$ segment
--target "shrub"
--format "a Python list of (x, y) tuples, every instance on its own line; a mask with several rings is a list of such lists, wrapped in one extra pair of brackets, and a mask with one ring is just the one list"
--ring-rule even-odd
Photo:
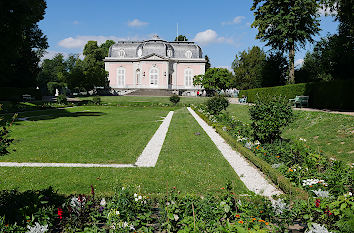
[(101, 98), (98, 96), (94, 96), (92, 100), (94, 104), (99, 105), (101, 104)]
[(206, 104), (207, 108), (207, 110), (210, 114), (215, 115), (219, 115), (222, 110), (227, 110), (225, 109), (229, 106), (229, 102), (226, 97), (219, 95), (217, 95), (207, 100)]
[(288, 100), (282, 97), (274, 97), (270, 98), (258, 98), (253, 106), (249, 108), (250, 117), (252, 122), (251, 126), (253, 129), (253, 133), (254, 139), (262, 143), (271, 143), (275, 140), (280, 139), (281, 130), (290, 123), (294, 116), (293, 111), (291, 107), (288, 102)]
[(57, 98), (57, 102), (60, 104), (67, 104), (67, 97), (66, 96), (61, 94), (61, 96), (60, 94)]
[(175, 95), (170, 96), (169, 100), (171, 100), (169, 101), (176, 105), (180, 100), (180, 97), (178, 95), (174, 94)]

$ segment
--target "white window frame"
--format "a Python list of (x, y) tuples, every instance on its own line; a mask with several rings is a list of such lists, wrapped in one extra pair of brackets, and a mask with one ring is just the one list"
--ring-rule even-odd
[(124, 58), (125, 56), (125, 52), (122, 48), (120, 51), (119, 49), (118, 55), (120, 58)]
[(193, 87), (193, 70), (190, 68), (186, 68), (184, 71), (184, 81), (185, 87)]
[(119, 88), (125, 87), (126, 70), (126, 69), (122, 67), (118, 67), (120, 68), (117, 68), (116, 75), (116, 87)]
[[(149, 74), (149, 86), (154, 87), (158, 87), (159, 79), (159, 69), (155, 67), (154, 67), (150, 69)], [(156, 85), (152, 84), (152, 77), (153, 75), (156, 76)], [(155, 71), (153, 74), (153, 70), (154, 71), (156, 70), (156, 74)]]
[(185, 53), (186, 58), (190, 59), (191, 57), (192, 59), (192, 55), (193, 55), (191, 51), (189, 50), (188, 49)]
[(136, 85), (141, 85), (142, 80), (141, 79), (141, 73), (140, 69), (137, 69), (136, 71), (136, 75), (135, 76), (136, 80), (134, 81), (136, 81)]

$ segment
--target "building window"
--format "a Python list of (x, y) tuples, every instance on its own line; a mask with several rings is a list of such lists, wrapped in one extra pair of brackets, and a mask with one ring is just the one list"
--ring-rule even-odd
[(157, 87), (158, 85), (158, 69), (156, 68), (152, 68), (150, 71), (150, 86), (154, 86)]
[(125, 85), (125, 69), (121, 67), (117, 69), (117, 87), (124, 87)]
[(192, 52), (189, 50), (185, 52), (185, 53), (186, 58), (190, 58), (188, 59), (192, 58)]
[(137, 69), (136, 72), (136, 83), (137, 85), (141, 85), (141, 80), (140, 69)]
[(172, 57), (173, 53), (171, 49), (168, 49), (167, 51), (167, 55), (168, 57)]
[(193, 85), (193, 80), (192, 69), (188, 68), (187, 69), (186, 68), (184, 72), (185, 82), (185, 87), (192, 87)]
[(123, 50), (119, 50), (118, 55), (120, 58), (126, 57), (125, 56), (125, 51)]

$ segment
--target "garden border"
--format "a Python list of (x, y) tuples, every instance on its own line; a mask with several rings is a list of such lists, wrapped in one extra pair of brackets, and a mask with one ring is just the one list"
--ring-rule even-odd
[(300, 199), (307, 200), (308, 197), (308, 193), (302, 189), (294, 186), (291, 182), (278, 171), (271, 167), (271, 165), (256, 156), (253, 152), (246, 148), (230, 135), (226, 132), (217, 124), (211, 122), (208, 118), (198, 111), (194, 109), (197, 114), (206, 122), (215, 129), (218, 134), (234, 149), (237, 151), (244, 157), (258, 168), (271, 179), (273, 183), (277, 185), (283, 192), (288, 194), (293, 197)]

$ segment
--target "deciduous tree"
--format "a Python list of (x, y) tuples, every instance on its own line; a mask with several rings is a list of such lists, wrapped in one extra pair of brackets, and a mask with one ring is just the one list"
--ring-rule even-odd
[(208, 93), (212, 92), (216, 90), (224, 90), (229, 88), (232, 87), (233, 83), (233, 77), (232, 73), (228, 70), (224, 68), (211, 68), (207, 70), (207, 72), (203, 75), (198, 75), (194, 77), (193, 84), (196, 85), (200, 85), (204, 87)]
[(178, 35), (178, 37), (176, 37), (174, 41), (188, 41), (187, 37), (183, 35)]
[(257, 39), (260, 39), (265, 42), (267, 46), (271, 46), (274, 50), (279, 50), (283, 52), (288, 52), (289, 56), (289, 82), (294, 84), (295, 78), (295, 69), (294, 62), (295, 52), (299, 47), (303, 47), (308, 41), (313, 43), (313, 36), (317, 34), (320, 30), (319, 26), (318, 13), (319, 3), (315, 0), (281, 0), (283, 1), (275, 0), (254, 0), (251, 10), (254, 11), (255, 19), (252, 26), (258, 29)]

